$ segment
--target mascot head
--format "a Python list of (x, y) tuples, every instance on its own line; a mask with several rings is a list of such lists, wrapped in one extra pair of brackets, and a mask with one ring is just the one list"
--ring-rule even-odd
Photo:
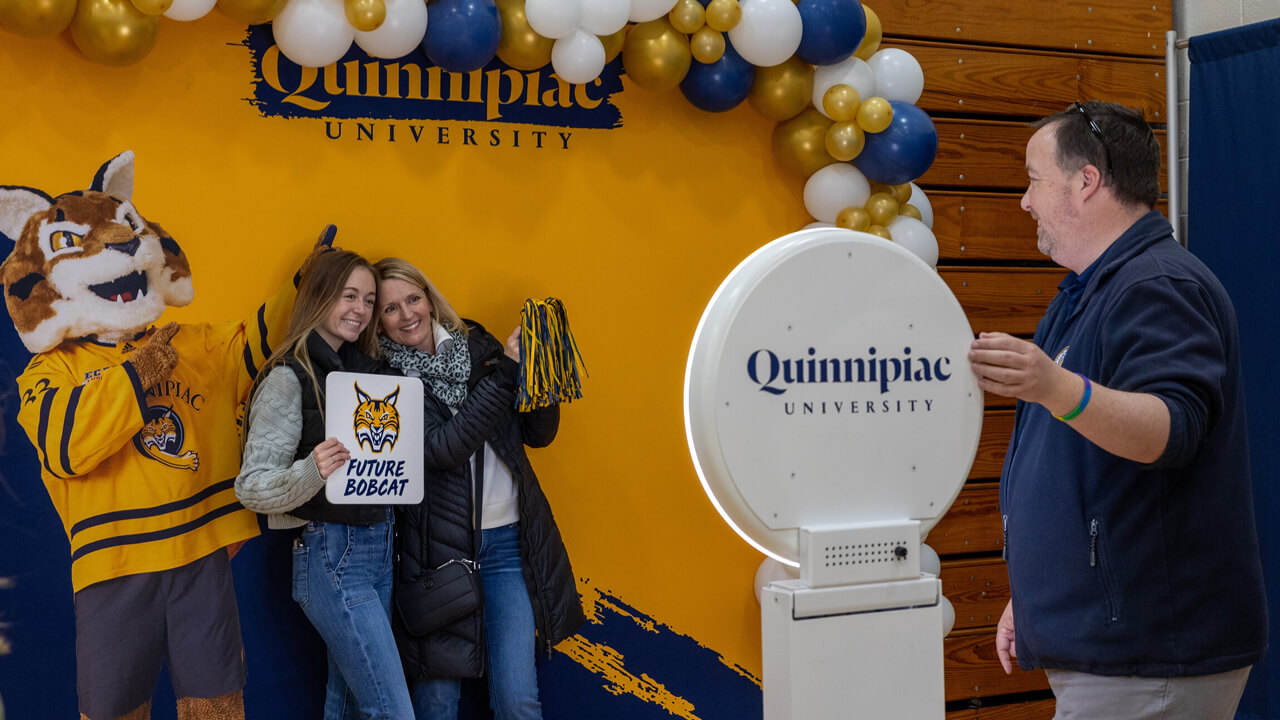
[(14, 249), (0, 267), (7, 308), (22, 341), (33, 354), (49, 350), (65, 340), (91, 336), (102, 342), (117, 342), (135, 336), (159, 318), (167, 305), (187, 305), (193, 298), (189, 262), (178, 244), (157, 224), (146, 221), (131, 203), (133, 184), (133, 153), (124, 152), (101, 167), (88, 190), (72, 192), (53, 198), (35, 188), (0, 186), (0, 232), (14, 241)]

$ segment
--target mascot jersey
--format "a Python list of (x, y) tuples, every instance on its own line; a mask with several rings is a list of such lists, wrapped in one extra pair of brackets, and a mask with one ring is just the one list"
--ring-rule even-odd
[(248, 323), (216, 325), (183, 325), (170, 342), (180, 360), (169, 379), (150, 388), (142, 388), (127, 354), (146, 339), (110, 344), (88, 341), (66, 342), (35, 357), (18, 380), (22, 400), (18, 418), (39, 455), (43, 480), (70, 540), (73, 590), (112, 578), (178, 567), (259, 533), (255, 516), (236, 501), (233, 485), (239, 470), (239, 420), (243, 401), (268, 347), (267, 328), (283, 328), (294, 297), (293, 283), (288, 283)]

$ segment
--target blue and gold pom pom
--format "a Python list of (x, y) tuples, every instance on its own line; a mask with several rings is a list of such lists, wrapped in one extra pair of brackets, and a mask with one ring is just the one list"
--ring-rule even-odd
[(558, 299), (549, 297), (544, 300), (527, 299), (522, 310), (522, 327), (520, 343), (520, 375), (516, 406), (522, 412), (563, 402), (567, 403), (582, 396), (578, 365), (582, 365), (586, 375), (585, 365), (572, 334), (563, 305)]

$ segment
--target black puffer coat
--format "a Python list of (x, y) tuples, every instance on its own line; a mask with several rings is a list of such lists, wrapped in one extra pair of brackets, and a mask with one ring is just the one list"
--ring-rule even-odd
[[(474, 541), (471, 457), (488, 442), (510, 471), (518, 491), (522, 563), (541, 648), (548, 651), (586, 622), (569, 560), (550, 507), (524, 451), (524, 445), (543, 448), (555, 438), (559, 421), (558, 405), (521, 414), (514, 409), (519, 366), (503, 354), (503, 344), (476, 323), (468, 321), (472, 371), (471, 389), (456, 415), (428, 390), (425, 397), (425, 437), (426, 497), (418, 506), (397, 506), (397, 583), (408, 582), (452, 559), (474, 559), (478, 551)], [(394, 612), (393, 629), (408, 678), (479, 678), (485, 666), (484, 617), (478, 612), (424, 637), (410, 636)]]

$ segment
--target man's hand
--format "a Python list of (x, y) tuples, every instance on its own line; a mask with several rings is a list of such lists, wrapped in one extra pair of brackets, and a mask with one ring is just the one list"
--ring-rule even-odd
[(1077, 405), (1083, 393), (1083, 382), (1073, 373), (1058, 366), (1037, 345), (1003, 333), (981, 333), (971, 345), (968, 357), (979, 384), (984, 391), (1041, 404), (1057, 416), (1068, 413)]
[(138, 376), (139, 382), (144, 389), (149, 388), (167, 379), (178, 363), (178, 355), (169, 343), (180, 327), (176, 322), (171, 322), (159, 329), (140, 347), (132, 354), (131, 361)]
[(1013, 662), (1016, 658), (1015, 633), (1012, 606), (1012, 600), (1007, 605), (998, 623), (996, 631), (996, 647), (999, 660), (1006, 674), (1011, 674), (1013, 669)]

